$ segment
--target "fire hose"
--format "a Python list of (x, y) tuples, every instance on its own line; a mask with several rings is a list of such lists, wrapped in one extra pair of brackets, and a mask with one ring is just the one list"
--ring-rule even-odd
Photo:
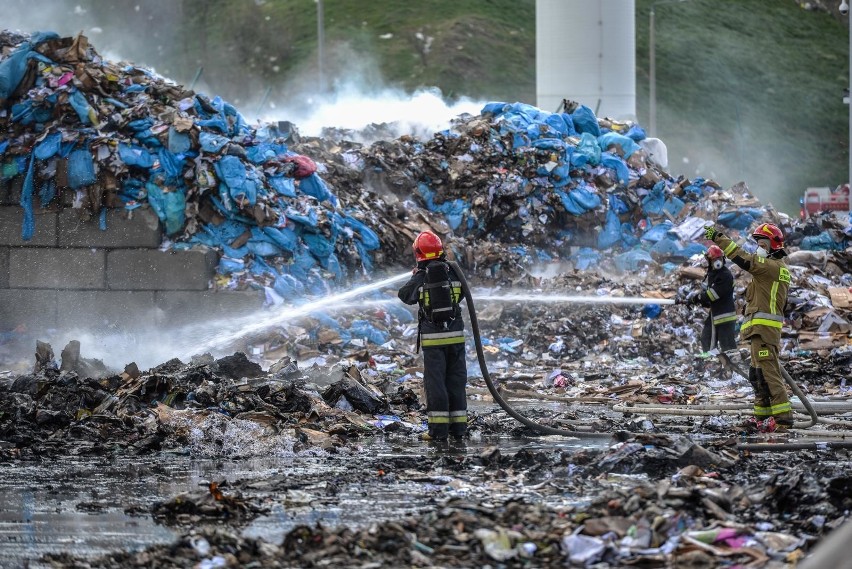
[[(585, 430), (581, 431), (562, 429), (540, 424), (522, 415), (503, 398), (489, 374), (482, 345), (479, 326), (474, 303), (469, 285), (463, 272), (456, 261), (449, 262), (461, 282), (463, 294), (467, 304), (479, 366), (489, 392), (493, 398), (507, 414), (522, 424), (538, 432), (545, 434), (581, 438), (599, 438), (614, 437), (613, 433), (589, 431)], [(781, 444), (751, 444), (745, 443), (737, 445), (738, 449), (756, 452), (772, 450), (796, 450), (830, 448), (850, 448), (846, 442), (829, 442), (817, 442)], [(844, 421), (832, 421), (819, 418), (813, 405), (782, 366), (782, 376), (810, 415), (809, 421), (795, 423), (793, 428), (806, 428), (815, 425), (817, 421), (845, 425)], [(690, 406), (664, 406), (666, 410), (678, 410), (689, 413), (698, 409)], [(748, 377), (724, 354), (723, 359), (734, 371), (742, 376)], [(725, 413), (725, 406), (704, 405), (705, 411)], [(652, 409), (656, 410), (656, 406), (635, 406), (637, 410)], [(624, 410), (613, 408), (622, 412), (630, 412), (634, 407), (623, 406)], [(635, 433), (621, 433), (625, 435), (635, 435)]]
[(474, 303), (467, 280), (458, 264), (453, 261), (448, 262), (454, 270), (462, 285), (462, 289), (467, 305), (479, 365), (488, 390), (493, 398), (507, 414), (529, 428), (545, 434), (582, 438), (606, 438), (613, 437), (612, 433), (585, 431), (576, 431), (546, 426), (525, 417), (517, 411), (501, 396), (488, 372), (480, 336), (480, 332)]

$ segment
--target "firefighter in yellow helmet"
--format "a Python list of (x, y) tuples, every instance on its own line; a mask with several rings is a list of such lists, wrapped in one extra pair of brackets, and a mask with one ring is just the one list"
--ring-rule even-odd
[(422, 438), (437, 441), (445, 440), (450, 436), (461, 439), (467, 431), (466, 367), (464, 325), (459, 305), (462, 295), (461, 282), (453, 269), (447, 262), (440, 237), (430, 231), (419, 233), (414, 241), (413, 248), (416, 264), (412, 277), (398, 292), (398, 298), (408, 305), (419, 304), (418, 323), (418, 348), (422, 346), (424, 362), (424, 385), (427, 403), (428, 432)]
[[(748, 253), (713, 226), (705, 227), (705, 237), (717, 244), (731, 261), (751, 274), (753, 278), (746, 290), (746, 306), (740, 332), (742, 338), (751, 341), (751, 366), (749, 370), (749, 380), (755, 392), (754, 417), (759, 420), (774, 419), (774, 423), (780, 431), (793, 425), (792, 408), (781, 372), (778, 356), (788, 290), (791, 280), (790, 273), (783, 259), (786, 255), (783, 234), (777, 226), (763, 222), (753, 231), (752, 238), (759, 244), (754, 254)], [(771, 422), (765, 430), (773, 430)]]

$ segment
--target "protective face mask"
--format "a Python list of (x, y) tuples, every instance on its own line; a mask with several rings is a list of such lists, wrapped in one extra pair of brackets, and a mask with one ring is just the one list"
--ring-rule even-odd
[(755, 250), (755, 254), (760, 257), (767, 257), (768, 253), (763, 247), (759, 247)]
[(712, 266), (713, 270), (719, 270), (721, 269), (723, 265), (723, 261), (716, 259), (718, 260), (713, 261)]

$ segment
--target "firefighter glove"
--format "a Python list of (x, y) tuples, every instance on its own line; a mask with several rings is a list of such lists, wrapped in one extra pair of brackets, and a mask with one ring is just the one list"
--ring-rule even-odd
[(713, 226), (706, 226), (704, 229), (704, 234), (706, 239), (710, 240), (714, 240), (716, 236), (720, 234), (718, 230)]

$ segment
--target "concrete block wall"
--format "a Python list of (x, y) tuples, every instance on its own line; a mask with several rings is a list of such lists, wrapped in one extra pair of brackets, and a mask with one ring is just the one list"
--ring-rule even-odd
[(66, 209), (60, 212), (39, 212), (35, 217), (35, 234), (29, 242), (21, 239), (23, 211), (18, 205), (0, 205), (0, 333), (23, 325), (30, 332), (37, 333), (42, 330), (79, 328), (100, 332), (107, 329), (115, 331), (132, 331), (139, 328), (174, 327), (249, 313), (262, 307), (263, 297), (256, 291), (239, 292), (213, 291), (210, 287), (217, 261), (217, 252), (198, 250), (163, 252), (158, 250), (162, 234), (156, 214), (142, 207), (128, 214), (109, 211), (106, 231), (100, 231), (97, 220), (82, 221), (78, 210)]

